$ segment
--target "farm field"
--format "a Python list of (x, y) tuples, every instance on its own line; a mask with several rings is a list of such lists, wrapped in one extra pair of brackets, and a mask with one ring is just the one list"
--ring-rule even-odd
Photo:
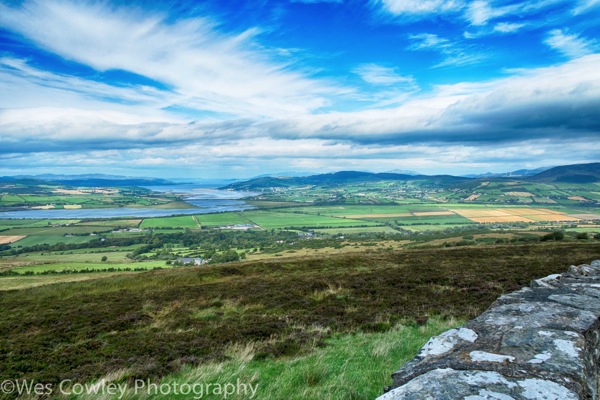
[(81, 226), (74, 225), (72, 226), (48, 227), (15, 227), (3, 232), (4, 235), (23, 235), (27, 236), (31, 235), (40, 236), (54, 236), (77, 235), (88, 235), (94, 233), (108, 232), (111, 227)]
[(159, 218), (147, 218), (143, 220), (140, 226), (141, 229), (156, 228), (179, 228), (200, 229), (199, 224), (195, 217), (190, 215), (186, 215), (184, 216), (165, 217)]
[(314, 232), (330, 235), (358, 234), (361, 233), (392, 233), (390, 234), (398, 233), (398, 231), (392, 228), (385, 226), (377, 226), (375, 227), (354, 227), (332, 228), (318, 229), (314, 229)]
[(128, 207), (159, 207), (176, 208), (184, 206), (191, 207), (188, 203), (183, 203), (179, 197), (164, 193), (158, 194), (147, 189), (136, 187), (118, 187), (108, 188), (78, 187), (74, 188), (69, 186), (56, 184), (44, 184), (40, 182), (24, 181), (0, 182), (0, 209), (82, 209)]
[(62, 262), (42, 264), (13, 268), (12, 271), (19, 274), (25, 274), (29, 273), (38, 274), (53, 271), (54, 273), (66, 271), (103, 271), (111, 269), (117, 269), (132, 270), (134, 269), (149, 270), (156, 268), (171, 268), (163, 262), (159, 261), (147, 261), (145, 262), (129, 262), (123, 263), (101, 262)]
[(1, 235), (0, 236), (0, 244), (8, 244), (16, 242), (26, 237), (26, 235), (7, 236)]
[(95, 237), (87, 235), (88, 236), (74, 236), (52, 235), (47, 234), (41, 235), (32, 234), (18, 241), (14, 245), (18, 247), (26, 247), (45, 244), (52, 245), (61, 243), (68, 244), (74, 244), (85, 243), (90, 241), (94, 239)]
[(109, 227), (119, 227), (136, 228), (140, 225), (143, 220), (141, 219), (129, 219), (125, 220), (111, 219), (106, 220), (99, 220), (80, 222), (76, 224), (79, 226), (86, 226)]
[(196, 215), (196, 219), (197, 219), (201, 226), (210, 227), (216, 227), (246, 224), (250, 222), (245, 218), (244, 213), (230, 212), (223, 212), (225, 213), (210, 214), (206, 214)]
[(314, 228), (325, 227), (356, 226), (375, 226), (379, 224), (366, 221), (317, 215), (313, 214), (304, 214), (289, 212), (255, 211), (247, 211), (242, 214), (248, 220), (264, 229), (275, 229), (299, 227), (309, 227)]
[(120, 263), (131, 262), (126, 256), (131, 251), (107, 251), (103, 252), (99, 251), (100, 252), (89, 252), (85, 253), (81, 252), (62, 252), (26, 253), (18, 256), (18, 260), (44, 263), (53, 262), (100, 262), (103, 256), (107, 257), (107, 262), (112, 263), (116, 262)]
[(10, 291), (26, 289), (50, 285), (95, 280), (118, 276), (124, 276), (135, 273), (133, 272), (98, 272), (94, 273), (82, 273), (72, 274), (50, 275), (32, 275), (10, 276), (0, 278), (0, 291)]

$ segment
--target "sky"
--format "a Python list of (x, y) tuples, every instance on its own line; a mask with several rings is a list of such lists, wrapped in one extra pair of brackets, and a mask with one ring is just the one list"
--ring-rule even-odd
[(373, 171), (410, 170), (428, 174), (471, 174), (600, 161), (600, 0), (287, 0), (135, 1), (0, 0), (0, 175), (58, 173), (66, 174), (101, 173), (169, 178), (242, 178), (285, 171), (329, 172), (343, 170)]

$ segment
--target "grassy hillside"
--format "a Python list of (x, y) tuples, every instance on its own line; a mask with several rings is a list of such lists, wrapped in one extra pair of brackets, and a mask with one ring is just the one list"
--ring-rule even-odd
[(484, 310), (502, 293), (512, 291), (526, 284), (533, 278), (564, 271), (569, 265), (600, 258), (600, 243), (546, 244), (467, 247), (463, 248), (367, 252), (319, 258), (308, 258), (288, 261), (250, 262), (117, 276), (93, 281), (68, 283), (0, 293), (0, 309), (4, 310), (0, 323), (0, 380), (26, 378), (49, 383), (71, 378), (80, 382), (93, 380), (115, 371), (124, 371), (122, 379), (156, 378), (208, 362), (227, 361), (230, 357), (225, 350), (235, 344), (239, 346), (251, 345), (256, 360), (275, 360), (308, 354), (316, 347), (325, 346), (327, 337), (359, 332), (385, 332), (398, 322), (415, 321), (423, 323), (431, 316), (438, 318), (470, 318)]
[(555, 167), (529, 178), (534, 181), (551, 182), (585, 183), (596, 182), (600, 181), (600, 163), (589, 163), (587, 164), (579, 164)]

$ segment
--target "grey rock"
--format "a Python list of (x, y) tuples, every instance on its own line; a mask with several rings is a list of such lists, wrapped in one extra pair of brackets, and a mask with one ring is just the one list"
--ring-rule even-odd
[(430, 339), (417, 356), (392, 375), (394, 382), (390, 390), (378, 400), (407, 399), (560, 399), (598, 399), (600, 352), (600, 259), (588, 265), (572, 266), (566, 274), (554, 275), (533, 281), (530, 286), (500, 297), (488, 310), (461, 328), (450, 330)]
[(479, 399), (498, 399), (505, 400), (512, 399), (517, 400), (526, 399), (571, 400), (580, 399), (576, 393), (557, 383), (550, 381), (536, 378), (516, 379), (506, 377), (496, 372), (476, 370), (464, 371), (459, 371), (452, 369), (434, 369), (416, 378), (405, 385), (380, 396), (377, 400), (456, 399), (474, 400)]

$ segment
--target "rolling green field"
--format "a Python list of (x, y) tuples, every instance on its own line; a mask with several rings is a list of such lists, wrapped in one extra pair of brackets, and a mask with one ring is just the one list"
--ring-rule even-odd
[(70, 237), (58, 235), (31, 235), (14, 243), (13, 246), (19, 247), (27, 247), (31, 246), (47, 244), (52, 245), (61, 243), (70, 244), (85, 243), (90, 241), (95, 238), (91, 236), (70, 236)]
[(116, 276), (124, 276), (135, 273), (133, 272), (96, 272), (92, 273), (61, 274), (43, 275), (24, 275), (1, 277), (0, 280), (0, 291), (9, 291), (20, 290), (50, 285), (101, 279)]
[(196, 215), (197, 220), (199, 221), (202, 226), (209, 227), (215, 227), (235, 225), (242, 224), (246, 224), (250, 222), (244, 217), (245, 213), (233, 212), (223, 212), (225, 213), (209, 214), (204, 214)]
[(150, 270), (156, 268), (171, 268), (163, 262), (159, 261), (149, 261), (136, 263), (130, 262), (121, 263), (115, 262), (99, 262), (101, 258), (97, 258), (95, 262), (60, 262), (35, 265), (36, 266), (18, 267), (12, 269), (15, 273), (22, 274), (31, 273), (38, 274), (46, 272), (82, 271), (84, 270), (97, 271), (104, 271), (110, 269), (114, 269), (131, 270), (135, 269)]
[(288, 212), (258, 211), (248, 211), (243, 214), (245, 218), (265, 229), (275, 229), (299, 227), (320, 227), (363, 226), (375, 226), (380, 224), (367, 221), (356, 220), (341, 218), (336, 218), (311, 214), (304, 214)]
[(346, 227), (334, 228), (318, 229), (314, 229), (314, 232), (323, 234), (332, 235), (336, 235), (368, 233), (388, 233), (393, 234), (399, 232), (387, 226), (376, 226), (374, 227)]
[(50, 227), (46, 226), (42, 227), (26, 227), (28, 228), (19, 227), (13, 228), (7, 231), (1, 233), (5, 235), (24, 235), (47, 236), (83, 235), (87, 235), (94, 233), (106, 232), (110, 230), (110, 227), (82, 226), (73, 225), (73, 226)]
[(158, 193), (138, 187), (118, 187), (102, 188), (73, 186), (57, 184), (45, 184), (40, 181), (36, 182), (30, 181), (11, 181), (7, 182), (0, 182), (0, 209), (28, 209), (32, 207), (45, 207), (49, 209), (78, 208), (86, 209), (95, 208), (132, 207), (166, 207), (176, 208), (190, 205), (186, 203), (182, 203), (179, 197), (165, 193)]
[(187, 215), (183, 216), (166, 217), (158, 218), (150, 218), (144, 219), (139, 228), (145, 229), (152, 228), (182, 228), (199, 229), (198, 221), (196, 220), (195, 216)]
[(87, 253), (79, 252), (74, 252), (69, 252), (24, 253), (17, 258), (21, 261), (28, 261), (44, 263), (55, 262), (97, 262), (101, 260), (103, 256), (107, 257), (109, 262), (118, 262), (122, 263), (131, 261), (126, 256), (130, 251), (125, 251), (85, 252)]

